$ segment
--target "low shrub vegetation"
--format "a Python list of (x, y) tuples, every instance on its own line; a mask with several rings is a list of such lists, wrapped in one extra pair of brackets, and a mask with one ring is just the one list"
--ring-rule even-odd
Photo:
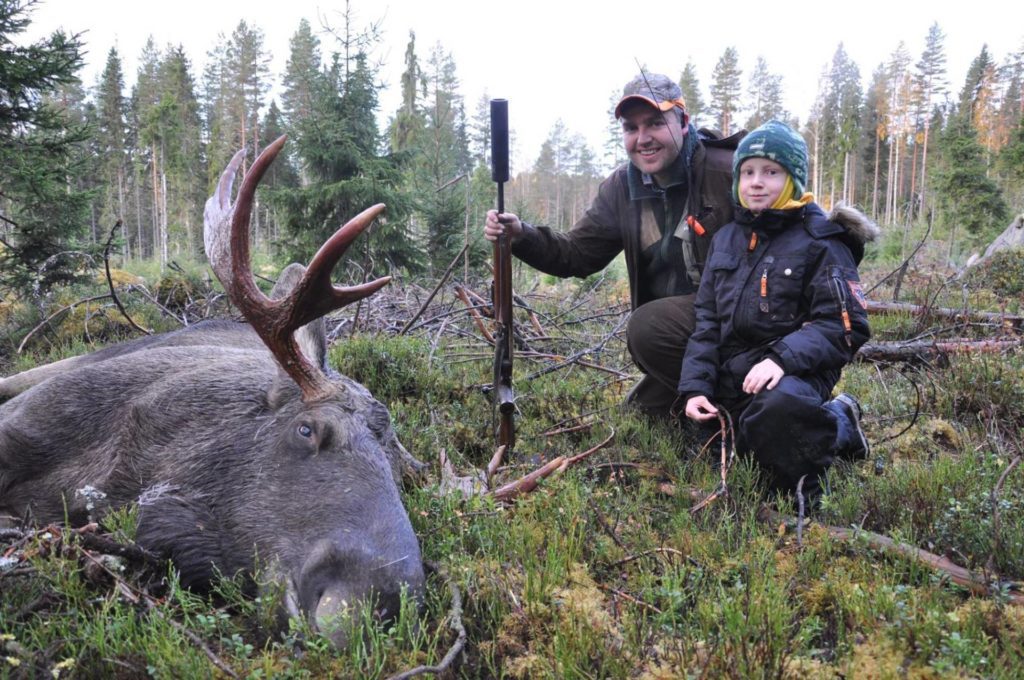
[[(401, 441), (430, 468), (425, 483), (405, 490), (404, 499), (428, 565), (428, 591), (421, 608), (407, 599), (396, 622), (382, 625), (367, 611), (353, 622), (359, 632), (343, 654), (299, 621), (284, 623), (274, 616), (281, 593), (265, 592), (234, 575), (225, 575), (211, 594), (182, 590), (168, 565), (106, 554), (91, 547), (81, 531), (58, 527), (6, 532), (0, 549), (0, 677), (387, 677), (418, 666), (440, 664), (464, 627), (466, 644), (442, 677), (674, 678), (1019, 677), (1024, 658), (1024, 467), (1018, 464), (1023, 448), (1024, 355), (1018, 350), (849, 366), (839, 388), (859, 395), (873, 449), (869, 460), (832, 469), (825, 498), (801, 525), (798, 499), (768, 495), (755, 465), (742, 458), (728, 470), (728, 493), (693, 513), (694, 504), (719, 484), (719, 447), (680, 427), (650, 421), (620, 406), (634, 376), (620, 332), (613, 332), (624, 310), (614, 282), (593, 281), (574, 311), (565, 315), (565, 299), (579, 292), (578, 284), (554, 282), (526, 297), (546, 333), (525, 337), (513, 373), (518, 406), (516, 449), (491, 482), (497, 487), (560, 455), (570, 456), (608, 442), (590, 456), (505, 505), (486, 494), (462, 495), (450, 476), (481, 478), (495, 448), (490, 397), (481, 389), (492, 379), (491, 351), (452, 294), (439, 296), (437, 320), (405, 335), (363, 328), (333, 344), (331, 366), (365, 384), (390, 409)], [(938, 555), (975, 572), (988, 585), (971, 592), (917, 558), (878, 548), (868, 532)], [(962, 289), (919, 275), (905, 281), (904, 299), (929, 299), (937, 306), (962, 306)], [(877, 316), (876, 340), (915, 339), (928, 330), (917, 316)], [(129, 545), (136, 515), (129, 509), (106, 516), (96, 533)], [(992, 277), (970, 283), (972, 299), (996, 301), (1010, 291), (999, 274), (999, 291)], [(986, 337), (992, 330), (961, 325), (934, 331), (935, 336)], [(828, 527), (853, 530), (845, 541)], [(863, 273), (865, 281), (883, 279), (881, 271)]]

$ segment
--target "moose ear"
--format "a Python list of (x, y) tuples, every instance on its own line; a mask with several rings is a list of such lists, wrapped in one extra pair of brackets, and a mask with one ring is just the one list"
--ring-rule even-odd
[[(302, 354), (312, 361), (326, 374), (328, 374), (326, 326), (322, 316), (296, 330), (294, 336)], [(270, 297), (275, 300), (284, 298), (292, 291), (299, 282), (307, 270), (302, 264), (292, 263), (282, 271), (270, 293)]]

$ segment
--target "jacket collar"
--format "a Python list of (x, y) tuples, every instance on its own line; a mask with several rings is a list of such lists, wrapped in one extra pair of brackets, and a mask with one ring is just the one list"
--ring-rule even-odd
[(670, 169), (670, 179), (667, 186), (660, 186), (650, 174), (641, 172), (630, 162), (627, 169), (627, 181), (629, 189), (630, 200), (634, 201), (657, 197), (663, 194), (665, 190), (671, 187), (687, 183), (689, 165), (681, 153), (676, 159)]

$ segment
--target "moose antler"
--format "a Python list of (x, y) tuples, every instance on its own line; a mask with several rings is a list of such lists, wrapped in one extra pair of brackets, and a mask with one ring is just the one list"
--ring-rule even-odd
[(263, 150), (245, 175), (232, 207), (230, 197), (233, 181), (245, 154), (244, 150), (238, 151), (227, 166), (213, 195), (207, 201), (204, 214), (204, 237), (208, 260), (231, 300), (246, 318), (286, 372), (300, 387), (305, 403), (330, 397), (337, 390), (324, 373), (302, 353), (293, 333), (302, 326), (335, 310), (372, 294), (390, 282), (391, 277), (384, 277), (356, 286), (336, 286), (331, 283), (331, 271), (349, 246), (386, 207), (382, 204), (374, 205), (350, 220), (325, 242), (312, 259), (299, 283), (282, 299), (270, 299), (259, 290), (252, 275), (249, 248), (249, 226), (256, 186), (287, 140), (283, 135)]

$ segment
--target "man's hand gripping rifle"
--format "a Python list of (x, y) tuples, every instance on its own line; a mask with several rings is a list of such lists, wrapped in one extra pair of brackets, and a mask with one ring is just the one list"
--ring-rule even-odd
[[(511, 266), (511, 246), (508, 235), (501, 234), (494, 243), (493, 305), (496, 324), (493, 390), (494, 406), (496, 410), (496, 434), (498, 447), (504, 446), (506, 458), (510, 453), (514, 445), (514, 415), (515, 405), (512, 384), (513, 350), (513, 300)], [(490, 101), (491, 127), (491, 146), (492, 180), (497, 183), (497, 210), (499, 214), (504, 213), (504, 196), (503, 185), (509, 178), (508, 101), (503, 99), (495, 99)]]

